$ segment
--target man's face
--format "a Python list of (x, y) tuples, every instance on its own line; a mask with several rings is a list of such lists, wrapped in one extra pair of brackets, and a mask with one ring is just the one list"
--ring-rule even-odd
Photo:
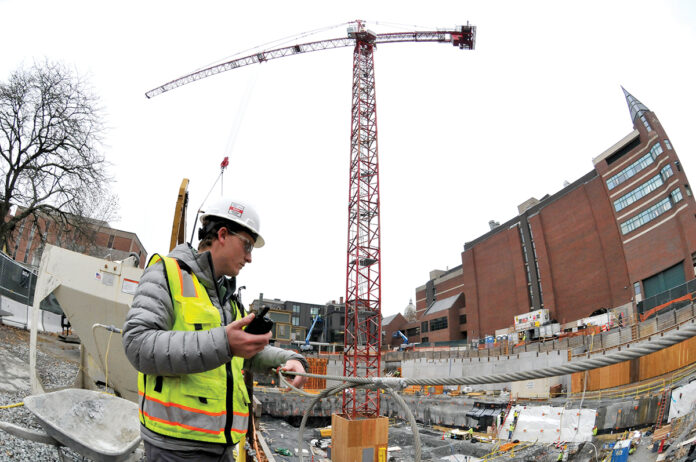
[(223, 227), (218, 232), (218, 239), (211, 250), (213, 257), (213, 262), (216, 272), (216, 277), (223, 275), (236, 277), (246, 263), (252, 263), (251, 250), (254, 244), (252, 237), (246, 231), (240, 231), (233, 233)]

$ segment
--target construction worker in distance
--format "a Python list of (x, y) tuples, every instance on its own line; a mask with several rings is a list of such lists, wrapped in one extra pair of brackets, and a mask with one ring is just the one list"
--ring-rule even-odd
[(473, 427), (469, 427), (469, 430), (468, 428), (466, 439), (470, 441), (473, 436)]
[[(210, 206), (201, 216), (198, 250), (185, 243), (175, 247), (167, 257), (153, 255), (139, 283), (123, 329), (123, 343), (127, 357), (138, 371), (139, 415), (147, 461), (232, 461), (234, 447), (247, 432), (249, 417), (249, 396), (244, 382), (243, 369), (264, 373), (273, 368), (302, 373), (309, 368), (306, 360), (298, 353), (268, 346), (272, 333), (255, 334), (244, 332), (256, 315), (246, 313), (235, 293), (236, 277), (245, 265), (252, 262), (252, 249), (264, 246), (258, 214), (249, 204), (222, 198)], [(296, 375), (290, 383), (301, 388), (307, 379)]]
[(515, 424), (511, 422), (509, 425), (508, 430), (508, 439), (510, 440), (512, 439), (512, 435), (515, 429)]
[(519, 414), (518, 410), (516, 408), (513, 414), (513, 422), (516, 426), (518, 420)]

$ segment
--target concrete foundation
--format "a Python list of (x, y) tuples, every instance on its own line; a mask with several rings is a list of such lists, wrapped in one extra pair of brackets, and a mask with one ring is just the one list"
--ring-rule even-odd
[[(509, 395), (496, 396), (492, 395), (472, 397), (441, 395), (416, 395), (402, 395), (402, 397), (418, 422), (428, 425), (439, 425), (451, 427), (479, 427), (479, 420), (466, 414), (474, 410), (476, 402), (493, 403), (502, 409), (506, 408)], [(596, 424), (600, 433), (609, 433), (631, 428), (640, 428), (654, 424), (659, 412), (658, 396), (650, 397), (615, 399), (609, 401), (584, 400), (583, 409), (596, 409)], [(275, 388), (257, 387), (254, 394), (262, 404), (264, 413), (276, 417), (301, 417), (311, 402), (310, 398), (291, 393), (282, 392)], [(328, 417), (335, 413), (341, 413), (342, 400), (340, 394), (322, 399), (309, 416), (316, 417)], [(406, 420), (407, 416), (401, 407), (387, 394), (383, 394), (380, 405), (381, 415)], [(566, 399), (556, 398), (541, 403), (527, 402), (526, 405), (529, 409), (544, 406), (562, 407), (566, 405)], [(480, 428), (485, 432), (487, 428)]]

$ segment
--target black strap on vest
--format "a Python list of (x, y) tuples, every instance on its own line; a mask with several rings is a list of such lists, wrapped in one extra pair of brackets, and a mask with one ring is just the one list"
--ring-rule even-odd
[(156, 379), (156, 381), (154, 389), (155, 392), (160, 393), (162, 392), (163, 384), (163, 376), (157, 376)]

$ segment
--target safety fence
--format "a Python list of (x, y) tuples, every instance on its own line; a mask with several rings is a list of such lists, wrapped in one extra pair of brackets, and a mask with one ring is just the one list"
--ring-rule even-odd
[[(23, 305), (32, 306), (33, 302), (37, 279), (37, 272), (35, 268), (20, 263), (12, 259), (4, 253), (0, 252), (0, 298), (4, 299), (8, 299)], [(58, 302), (52, 293), (41, 302), (40, 309), (48, 311), (60, 315), (62, 311)]]
[(33, 295), (36, 284), (36, 272), (29, 267), (21, 264), (13, 260), (5, 254), (0, 251), (0, 295), (8, 297), (18, 302), (28, 305), (33, 304)]
[(389, 352), (384, 355), (384, 361), (392, 361), (416, 359), (485, 358), (498, 358), (502, 356), (509, 356), (524, 352), (546, 353), (565, 350), (581, 354), (591, 350), (596, 351), (611, 349), (645, 338), (670, 329), (679, 324), (696, 317), (696, 306), (693, 302), (686, 306), (660, 312), (645, 321), (623, 327), (617, 327), (605, 332), (600, 332), (593, 335), (581, 335), (557, 339), (550, 339), (513, 346), (505, 345), (484, 349), (450, 348), (419, 350), (400, 352)]

